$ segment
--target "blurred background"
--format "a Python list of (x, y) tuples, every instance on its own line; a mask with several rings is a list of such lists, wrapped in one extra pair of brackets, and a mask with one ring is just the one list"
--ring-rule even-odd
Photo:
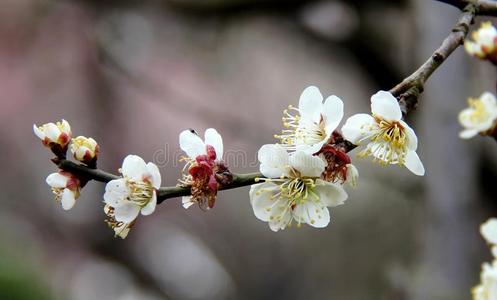
[(160, 165), (164, 185), (175, 185), (182, 166), (177, 161), (179, 131), (192, 127), (201, 132), (212, 126), (223, 134), (225, 149), (238, 154), (229, 162), (234, 172), (254, 172), (258, 167), (253, 163), (260, 145), (274, 142), (273, 134), (280, 132), (282, 110), (289, 104), (297, 105), (300, 92), (308, 85), (318, 85), (325, 96), (335, 93), (345, 101), (345, 116), (369, 111), (370, 95), (381, 89), (389, 89), (419, 66), (441, 42), (458, 18), (459, 10), (435, 1), (326, 0), (320, 1), (288, 0), (118, 0), (112, 1), (2, 0), (0, 12), (0, 138), (2, 171), (0, 175), (0, 299), (129, 299), (369, 299), (470, 299), (470, 288), (478, 283), (481, 263), (490, 260), (490, 253), (479, 233), (479, 224), (497, 213), (497, 145), (490, 139), (459, 140), (457, 114), (466, 104), (466, 98), (495, 90), (496, 71), (492, 65), (468, 57), (460, 47), (429, 80), (417, 111), (407, 117), (420, 138), (418, 153), (426, 166), (426, 176), (418, 178), (403, 168), (383, 168), (367, 160), (354, 159), (361, 173), (359, 187), (350, 191), (347, 204), (332, 210), (332, 222), (326, 229), (290, 228), (275, 234), (252, 214), (247, 187), (220, 193), (215, 209), (205, 213), (196, 207), (184, 211), (178, 198), (165, 201), (151, 217), (141, 218), (126, 240), (115, 239), (104, 221), (102, 198), (104, 184), (89, 182), (73, 210), (66, 212), (55, 202), (44, 178), (55, 169), (49, 152), (32, 133), (32, 125), (66, 118), (72, 126), (73, 134), (93, 137), (101, 144), (100, 168), (116, 172), (126, 154), (137, 154)]

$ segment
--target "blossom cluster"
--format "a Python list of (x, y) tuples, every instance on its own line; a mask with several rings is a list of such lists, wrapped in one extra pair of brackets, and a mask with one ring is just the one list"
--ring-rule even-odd
[(491, 247), (491, 251), (493, 255), (493, 259), (492, 263), (485, 263), (482, 265), (481, 278), (481, 283), (472, 289), (473, 300), (492, 300), (497, 299), (497, 218), (492, 218), (487, 221), (481, 225), (480, 232), (487, 242)]
[(343, 204), (348, 196), (343, 187), (344, 183), (356, 184), (358, 176), (357, 168), (351, 163), (345, 139), (355, 144), (367, 143), (360, 156), (371, 156), (377, 161), (383, 164), (403, 164), (416, 175), (424, 175), (424, 167), (416, 153), (417, 145), (417, 138), (414, 132), (402, 119), (402, 114), (397, 99), (389, 92), (381, 91), (372, 96), (371, 101), (372, 115), (358, 114), (347, 119), (341, 133), (337, 130), (344, 114), (344, 105), (342, 100), (333, 94), (325, 99), (317, 87), (311, 86), (304, 90), (300, 97), (298, 107), (291, 106), (283, 112), (283, 129), (281, 135), (274, 135), (281, 143), (263, 145), (258, 152), (258, 159), (260, 163), (261, 183), (251, 186), (250, 199), (256, 218), (269, 223), (270, 230), (277, 231), (283, 229), (295, 222), (299, 227), (303, 222), (317, 228), (326, 227), (330, 221), (329, 207), (334, 207)]

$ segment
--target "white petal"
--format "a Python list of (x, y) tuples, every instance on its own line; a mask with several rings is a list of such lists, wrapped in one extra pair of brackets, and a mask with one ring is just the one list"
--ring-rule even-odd
[(223, 143), (221, 135), (214, 129), (210, 128), (206, 130), (204, 135), (205, 145), (209, 145), (213, 146), (216, 152), (216, 158), (217, 160), (221, 160), (223, 155)]
[(494, 245), (497, 245), (497, 218), (491, 218), (488, 220), (480, 226), (480, 232), (487, 242)]
[(105, 203), (113, 207), (118, 207), (124, 202), (127, 197), (129, 192), (126, 184), (125, 179), (122, 178), (118, 179), (112, 180), (107, 183), (105, 188), (105, 192), (103, 196)]
[(151, 200), (147, 203), (148, 204), (141, 209), (141, 214), (145, 216), (152, 214), (155, 210), (157, 203), (157, 196), (155, 191), (154, 190)]
[(425, 170), (423, 164), (415, 151), (408, 151), (405, 158), (405, 164), (404, 162), (405, 167), (409, 169), (410, 171), (416, 175), (421, 176), (425, 175)]
[(312, 155), (318, 152), (322, 147), (328, 140), (332, 133), (333, 132), (329, 132), (329, 136), (328, 134), (322, 141), (311, 145), (303, 144), (297, 144), (296, 147), (296, 151), (301, 151), (305, 153), (306, 154)]
[(124, 160), (122, 166), (122, 174), (126, 177), (137, 180), (142, 180), (144, 175), (146, 175), (148, 170), (145, 161), (140, 157), (136, 155), (128, 155)]
[(42, 140), (46, 139), (45, 138), (45, 136), (44, 132), (40, 130), (38, 126), (35, 125), (37, 124), (33, 124), (33, 130), (36, 136), (37, 136)]
[(61, 199), (61, 204), (63, 209), (66, 210), (70, 210), (75, 204), (76, 200), (74, 192), (66, 188), (63, 191)]
[(357, 182), (359, 175), (358, 169), (352, 164), (348, 164), (347, 167), (347, 182), (350, 186), (355, 187), (357, 186)]
[(49, 123), (44, 125), (45, 126), (44, 130), (45, 134), (48, 138), (50, 140), (54, 142), (56, 142), (58, 139), (61, 133), (61, 132), (57, 126), (53, 123)]
[(373, 115), (378, 116), (388, 121), (397, 121), (401, 120), (402, 116), (402, 112), (401, 112), (399, 104), (397, 100), (390, 92), (384, 91), (379, 91), (371, 97), (371, 107)]
[(198, 156), (206, 153), (206, 148), (204, 143), (201, 138), (197, 135), (188, 130), (184, 130), (184, 131), (180, 133), (179, 139), (180, 147), (189, 157), (194, 159)]
[(286, 175), (288, 170), (289, 160), (288, 153), (282, 146), (274, 144), (266, 144), (261, 147), (258, 152), (258, 159), (260, 163), (260, 171), (265, 177), (270, 178), (277, 178), (283, 175)]
[(150, 178), (152, 185), (155, 189), (159, 189), (161, 184), (161, 176), (160, 172), (158, 168), (154, 163), (150, 162), (146, 165), (147, 170), (150, 175)]
[(357, 114), (348, 118), (345, 124), (342, 128), (342, 133), (344, 138), (357, 145), (362, 141), (370, 137), (378, 127), (375, 120), (371, 115), (365, 114)]
[(183, 196), (182, 199), (182, 206), (186, 209), (187, 209), (192, 205), (195, 203), (192, 201), (192, 197), (190, 196)]
[(323, 97), (318, 88), (314, 86), (308, 86), (302, 93), (299, 100), (299, 109), (300, 115), (303, 119), (307, 119), (317, 123), (320, 121), (322, 109), (322, 105)]
[(249, 194), (250, 200), (255, 216), (260, 220), (265, 221), (269, 221), (271, 215), (274, 213), (273, 208), (275, 205), (276, 199), (272, 199), (271, 196), (278, 192), (278, 188), (274, 183), (265, 182), (267, 183), (256, 184), (251, 186)]
[(343, 117), (344, 112), (343, 111), (343, 106), (344, 108), (343, 101), (334, 94), (326, 99), (323, 108), (323, 116), (325, 121), (326, 127), (326, 132), (330, 134), (337, 128)]
[(61, 123), (62, 125), (62, 131), (65, 133), (70, 135), (71, 133), (71, 129), (70, 124), (65, 120), (63, 118)]
[(318, 156), (314, 156), (310, 154), (307, 154), (301, 151), (298, 151), (290, 155), (289, 159), (290, 165), (301, 173), (301, 176), (310, 177), (320, 177), (322, 172), (324, 171), (326, 165), (322, 158)]
[(463, 139), (469, 139), (477, 135), (480, 132), (476, 129), (465, 129), (459, 133), (459, 137)]
[(416, 150), (418, 146), (418, 140), (416, 135), (414, 131), (408, 124), (401, 120), (400, 123), (404, 128), (407, 138), (407, 146), (409, 150), (416, 151)]
[[(321, 228), (325, 227), (329, 224), (330, 220), (330, 216), (328, 208), (319, 202), (313, 201), (309, 201), (297, 206), (301, 206), (302, 208), (301, 212), (303, 212), (306, 220), (309, 225), (316, 228)], [(299, 218), (299, 216), (296, 217)]]
[(114, 208), (114, 213), (116, 221), (120, 222), (129, 223), (136, 219), (140, 211), (140, 207), (132, 202), (128, 201), (126, 201), (121, 205), (117, 207)]
[(278, 210), (277, 214), (275, 211), (275, 214), (272, 219), (270, 219), (268, 223), (271, 230), (275, 232), (285, 229), (291, 221), (292, 219), (291, 209), (282, 205), (276, 207)]
[(334, 207), (343, 204), (347, 200), (348, 196), (346, 192), (342, 186), (338, 184), (324, 181), (325, 180), (318, 179), (316, 182), (316, 186), (314, 190), (318, 195), (320, 200), (325, 206), (329, 206)]
[(69, 179), (70, 178), (59, 173), (53, 173), (49, 175), (48, 175), (46, 179), (46, 183), (50, 186), (56, 188), (65, 188)]

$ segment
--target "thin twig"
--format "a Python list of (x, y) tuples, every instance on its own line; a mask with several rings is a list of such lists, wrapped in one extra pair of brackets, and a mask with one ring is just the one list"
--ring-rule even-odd
[[(469, 27), (476, 15), (486, 15), (497, 16), (497, 2), (482, 0), (435, 0), (437, 1), (444, 2), (462, 9), (462, 12), (457, 23), (438, 49), (430, 56), (426, 62), (408, 77), (389, 91), (398, 98), (403, 113), (406, 114), (414, 109), (417, 105), (419, 95), (423, 92), (424, 84), (434, 71), (462, 44), (469, 31)], [(104, 182), (119, 178), (119, 176), (97, 169), (93, 169), (64, 159), (57, 161), (53, 161), (62, 169), (89, 180), (93, 179), (97, 181)], [(233, 180), (231, 184), (221, 186), (219, 190), (226, 190), (251, 185), (257, 183), (257, 178), (263, 176), (259, 173), (251, 173), (247, 174), (233, 174)], [(169, 198), (191, 195), (191, 191), (189, 187), (173, 186), (175, 187), (160, 187), (158, 194), (158, 204)], [(348, 141), (343, 141), (343, 149), (348, 152), (357, 147)]]

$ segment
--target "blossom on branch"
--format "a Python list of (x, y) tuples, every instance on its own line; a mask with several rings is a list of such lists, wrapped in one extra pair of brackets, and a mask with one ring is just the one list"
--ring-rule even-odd
[(71, 152), (74, 156), (75, 159), (86, 164), (92, 164), (96, 161), (97, 155), (99, 152), (99, 146), (96, 141), (92, 137), (88, 138), (83, 136), (79, 136), (73, 139), (70, 148)]
[(461, 111), (459, 115), (459, 122), (465, 129), (460, 132), (460, 137), (464, 139), (468, 139), (473, 137), (478, 134), (486, 135), (491, 134), (497, 125), (497, 101), (494, 95), (489, 92), (485, 92), (480, 97), (475, 99), (469, 98), (468, 101), (469, 107)]
[[(290, 105), (288, 109), (284, 110), (283, 124), (286, 129), (282, 130), (282, 135), (275, 135), (286, 149), (292, 151), (303, 151), (309, 154), (313, 154), (319, 151), (323, 145), (327, 142), (333, 132), (338, 126), (343, 116), (343, 103), (341, 99), (334, 95), (327, 98), (324, 103), (322, 94), (316, 86), (309, 86), (301, 93), (298, 109)], [(295, 115), (290, 112), (295, 112)]]
[(33, 130), (35, 134), (41, 139), (43, 145), (50, 148), (54, 153), (58, 156), (64, 157), (67, 150), (67, 147), (71, 139), (71, 129), (70, 125), (66, 120), (62, 119), (61, 122), (51, 123), (47, 123), (40, 126), (33, 124)]
[(402, 113), (397, 100), (390, 92), (383, 91), (379, 91), (371, 97), (371, 103), (372, 115), (364, 114), (357, 114), (347, 119), (346, 124), (341, 128), (344, 138), (357, 145), (364, 141), (368, 141), (367, 148), (358, 154), (362, 157), (369, 156), (373, 156), (375, 161), (385, 164), (399, 164), (403, 165), (416, 175), (423, 176), (425, 172), (424, 167), (416, 152), (418, 142), (416, 134), (402, 118)]
[(108, 217), (107, 222), (111, 228), (115, 230), (117, 236), (121, 236), (118, 231), (125, 228), (131, 228), (123, 225), (127, 224), (133, 224), (140, 213), (143, 215), (151, 215), (155, 210), (157, 202), (157, 192), (161, 183), (161, 176), (158, 167), (152, 162), (146, 163), (141, 157), (134, 155), (128, 155), (123, 162), (122, 168), (119, 170), (123, 177), (121, 178), (109, 181), (106, 186), (103, 198), (106, 205), (104, 209)]
[(280, 145), (267, 144), (261, 147), (258, 153), (258, 159), (260, 163), (260, 172), (267, 178), (259, 178), (265, 182), (251, 186), (250, 192), (250, 200), (255, 216), (262, 221), (268, 222), (271, 230), (276, 231), (284, 229), (291, 224), (293, 220), (300, 226), (304, 222), (313, 227), (319, 228), (326, 227), (330, 221), (329, 207), (337, 206), (343, 204), (348, 197), (341, 185), (320, 179), (326, 164), (322, 158), (300, 151), (290, 154)]
[(494, 261), (490, 264), (485, 262), (482, 266), (481, 279), (481, 283), (477, 286), (472, 289), (473, 300), (492, 300), (497, 299), (497, 230), (497, 218), (491, 218), (480, 226), (480, 231), (482, 235), (488, 243), (492, 245), (492, 252), (494, 256)]
[(61, 203), (63, 210), (70, 210), (74, 206), (76, 201), (80, 195), (81, 184), (80, 180), (70, 173), (62, 170), (58, 172), (50, 174), (46, 179), (46, 183), (52, 188), (52, 192), (56, 195), (55, 196), (56, 201)]
[(180, 147), (187, 155), (181, 159), (187, 163), (184, 168), (187, 172), (180, 181), (181, 185), (191, 187), (191, 196), (184, 196), (182, 199), (183, 207), (187, 208), (196, 203), (203, 209), (210, 209), (214, 207), (218, 189), (221, 184), (229, 184), (232, 180), (232, 175), (222, 161), (223, 149), (223, 143), (221, 135), (214, 128), (208, 128), (204, 134), (204, 141), (192, 130), (186, 130), (180, 133), (179, 139)]
[(464, 47), (467, 52), (471, 55), (481, 59), (486, 59), (490, 61), (495, 64), (497, 64), (497, 30), (490, 21), (482, 22), (480, 28), (472, 33), (472, 37), (473, 41), (467, 40), (464, 43)]

